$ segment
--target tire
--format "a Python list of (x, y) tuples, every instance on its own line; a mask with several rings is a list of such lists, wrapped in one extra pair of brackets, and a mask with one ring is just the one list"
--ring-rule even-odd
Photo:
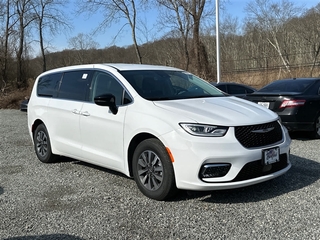
[(312, 137), (316, 139), (319, 139), (320, 137), (320, 114), (318, 114), (315, 120), (314, 125), (314, 131), (312, 133)]
[(170, 158), (164, 146), (159, 140), (155, 139), (146, 139), (139, 144), (134, 152), (132, 165), (134, 179), (138, 187), (143, 194), (149, 198), (161, 201), (173, 196), (176, 191), (175, 179), (174, 175), (173, 166), (170, 160)]
[(44, 124), (39, 124), (41, 125), (38, 125), (34, 133), (34, 148), (37, 156), (40, 161), (44, 163), (51, 163), (55, 161), (56, 155), (53, 154), (51, 148), (50, 139), (46, 128)]

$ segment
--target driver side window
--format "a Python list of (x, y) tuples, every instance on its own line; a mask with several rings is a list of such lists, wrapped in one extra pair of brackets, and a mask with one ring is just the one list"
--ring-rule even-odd
[(116, 101), (116, 105), (122, 105), (123, 103), (123, 96), (124, 90), (121, 84), (112, 76), (104, 72), (100, 72), (98, 71), (94, 74), (90, 90), (90, 101), (92, 101), (93, 102), (95, 97), (100, 95), (107, 94), (111, 94), (115, 96)]

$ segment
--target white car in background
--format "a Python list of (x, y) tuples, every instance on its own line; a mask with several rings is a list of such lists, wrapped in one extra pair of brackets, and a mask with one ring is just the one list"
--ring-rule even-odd
[(289, 159), (289, 151), (291, 140), (286, 129), (279, 120), (278, 115), (263, 107), (251, 102), (231, 96), (227, 96), (209, 83), (183, 70), (162, 66), (126, 64), (92, 64), (55, 69), (41, 74), (36, 80), (28, 105), (28, 126), (37, 157), (44, 163), (55, 161), (57, 156), (66, 156), (115, 170), (135, 179), (137, 185), (143, 194), (153, 199), (164, 200), (172, 196), (177, 188), (182, 189), (208, 191), (219, 189), (229, 189), (247, 186), (269, 180), (284, 174), (291, 166)]

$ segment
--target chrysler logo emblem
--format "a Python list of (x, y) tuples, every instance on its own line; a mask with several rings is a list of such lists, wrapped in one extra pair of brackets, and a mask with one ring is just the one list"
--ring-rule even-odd
[(269, 127), (271, 128), (268, 128), (256, 130), (250, 131), (253, 133), (266, 133), (271, 131), (275, 128), (273, 127)]

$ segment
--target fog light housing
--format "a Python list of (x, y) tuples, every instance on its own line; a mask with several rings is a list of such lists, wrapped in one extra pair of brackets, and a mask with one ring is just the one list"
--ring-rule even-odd
[(231, 164), (227, 163), (215, 163), (217, 164), (209, 163), (211, 164), (206, 164), (201, 167), (199, 177), (201, 178), (199, 179), (210, 178), (222, 177), (224, 176), (228, 173), (231, 167)]

